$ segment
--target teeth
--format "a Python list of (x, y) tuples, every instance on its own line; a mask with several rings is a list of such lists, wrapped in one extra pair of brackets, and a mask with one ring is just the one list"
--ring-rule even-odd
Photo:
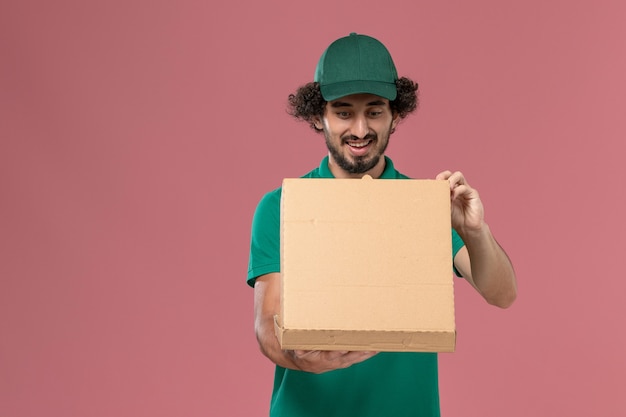
[(361, 142), (356, 142), (348, 143), (350, 147), (360, 148), (368, 145), (371, 141), (372, 140), (367, 140), (369, 141)]

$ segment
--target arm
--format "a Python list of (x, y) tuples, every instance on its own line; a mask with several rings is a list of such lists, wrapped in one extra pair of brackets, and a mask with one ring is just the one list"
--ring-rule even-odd
[(452, 226), (465, 242), (465, 247), (458, 252), (454, 260), (455, 267), (466, 279), (485, 299), (489, 303), (506, 309), (515, 301), (517, 294), (517, 287), (515, 273), (510, 260), (501, 246), (497, 243), (484, 219), (484, 209), (477, 191), (469, 186), (462, 173), (446, 171), (439, 174), (436, 178), (449, 180), (451, 192)]
[(281, 367), (315, 373), (320, 373), (336, 369), (345, 368), (369, 358), (376, 353), (370, 352), (320, 351), (282, 350), (275, 335), (274, 326), (274, 316), (279, 313), (280, 299), (280, 273), (271, 273), (257, 278), (254, 287), (254, 301), (255, 331), (261, 352), (273, 362)]

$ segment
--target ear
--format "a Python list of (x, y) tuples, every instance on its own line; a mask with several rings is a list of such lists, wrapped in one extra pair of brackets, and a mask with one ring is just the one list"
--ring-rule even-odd
[(401, 119), (398, 112), (394, 112), (393, 115), (391, 129), (392, 127), (392, 132), (394, 132), (397, 126)]
[(317, 130), (323, 130), (323, 123), (320, 116), (314, 116), (312, 119), (313, 124)]

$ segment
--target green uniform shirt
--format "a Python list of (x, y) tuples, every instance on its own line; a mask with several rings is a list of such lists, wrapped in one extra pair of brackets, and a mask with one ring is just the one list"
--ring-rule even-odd
[[(432, 417), (440, 415), (439, 406), (437, 353), (381, 352), (374, 357), (345, 369), (316, 374), (276, 367), (274, 384), (270, 410), (270, 417), (382, 417), (386, 416), (401, 417)], [(253, 287), (256, 277), (269, 273), (280, 271), (280, 243), (279, 238), (281, 189), (277, 188), (263, 197), (257, 207), (252, 225), (251, 248), (247, 281)], [(324, 157), (319, 167), (308, 173), (302, 178), (334, 178), (328, 167), (328, 157)], [(386, 165), (380, 179), (407, 179), (408, 177), (398, 172), (389, 158), (385, 157)], [(452, 229), (453, 257), (464, 244), (456, 232)]]

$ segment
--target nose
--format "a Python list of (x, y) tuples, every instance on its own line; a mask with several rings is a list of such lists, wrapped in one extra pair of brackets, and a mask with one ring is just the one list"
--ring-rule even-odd
[(363, 139), (369, 132), (369, 128), (367, 118), (363, 115), (358, 116), (353, 119), (353, 124), (351, 128), (351, 132), (353, 136)]

